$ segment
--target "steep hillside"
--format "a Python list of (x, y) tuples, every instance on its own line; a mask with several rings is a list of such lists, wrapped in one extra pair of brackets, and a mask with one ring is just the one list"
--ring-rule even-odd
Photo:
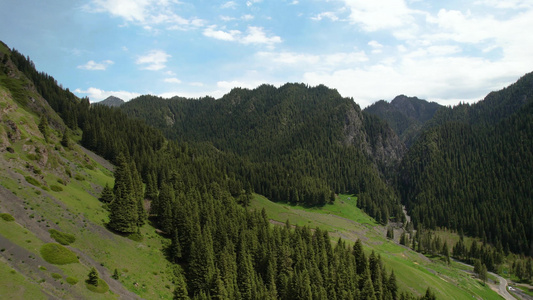
[[(37, 92), (33, 82), (17, 69), (8, 58), (0, 67), (0, 214), (0, 268), (2, 272), (0, 283), (0, 297), (7, 299), (112, 299), (121, 298), (126, 299), (170, 297), (171, 291), (163, 286), (171, 284), (165, 257), (159, 250), (162, 246), (162, 240), (148, 225), (141, 230), (148, 237), (141, 243), (111, 233), (105, 227), (108, 217), (108, 212), (97, 198), (105, 184), (113, 184), (113, 173), (91, 158), (97, 156), (74, 143), (79, 139), (78, 133), (67, 130), (62, 120), (50, 107), (45, 99)], [(84, 285), (89, 272), (94, 266), (109, 290), (99, 294), (91, 291)], [(71, 236), (70, 244), (65, 246), (64, 256), (59, 256), (60, 261), (54, 260), (46, 250), (59, 241), (66, 243), (62, 236)], [(64, 265), (62, 260), (73, 254), (74, 259)], [(115, 268), (118, 272), (118, 280), (111, 277)], [(47, 124), (41, 120), (49, 120)]]
[(415, 223), (431, 228), (444, 226), (474, 236), (480, 237), (501, 248), (509, 249), (518, 253), (533, 255), (533, 174), (530, 169), (533, 164), (533, 97), (533, 72), (526, 75), (514, 84), (500, 91), (491, 93), (482, 101), (473, 105), (461, 105), (440, 110), (430, 122), (431, 126), (410, 149), (401, 165), (399, 187), (404, 202)]
[(198, 143), (211, 143), (217, 148), (232, 155), (239, 161), (229, 165), (244, 183), (250, 184), (255, 191), (276, 201), (320, 205), (333, 200), (332, 192), (343, 192), (347, 191), (361, 195), (360, 206), (383, 222), (387, 222), (389, 216), (403, 218), (394, 192), (386, 183), (386, 176), (396, 167), (405, 148), (391, 129), (383, 122), (372, 116), (363, 113), (351, 99), (343, 98), (334, 90), (321, 86), (311, 88), (301, 84), (287, 84), (279, 88), (263, 85), (253, 90), (235, 89), (220, 99), (205, 98), (196, 100), (179, 98), (166, 99), (150, 96), (142, 96), (123, 105), (120, 109), (133, 117), (140, 118), (162, 130), (170, 139)]
[(442, 106), (434, 102), (430, 102), (414, 97), (408, 97), (404, 95), (400, 95), (396, 97), (389, 103), (383, 100), (378, 101), (365, 109), (365, 112), (375, 115), (388, 123), (404, 143), (409, 146), (414, 142), (420, 133), (425, 123), (431, 119), (434, 115)]

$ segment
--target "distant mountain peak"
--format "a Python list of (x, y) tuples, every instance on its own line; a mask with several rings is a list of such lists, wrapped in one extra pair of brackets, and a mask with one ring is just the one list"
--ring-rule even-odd
[(111, 107), (118, 107), (125, 103), (125, 101), (117, 97), (113, 96), (109, 96), (109, 97), (99, 102), (94, 103), (96, 104), (103, 105)]

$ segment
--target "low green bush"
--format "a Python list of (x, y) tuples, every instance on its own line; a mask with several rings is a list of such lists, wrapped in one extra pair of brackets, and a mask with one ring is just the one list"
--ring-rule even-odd
[(66, 233), (64, 233), (54, 229), (50, 229), (49, 231), (50, 235), (54, 240), (62, 245), (68, 245), (74, 242), (75, 242), (76, 239), (74, 235)]
[(15, 220), (13, 216), (8, 213), (0, 213), (0, 218), (4, 220), (5, 221), (10, 222)]
[(26, 181), (31, 184), (35, 186), (41, 186), (41, 184), (34, 178), (30, 176), (25, 176)]
[(51, 275), (53, 278), (57, 280), (57, 279), (61, 279), (62, 277), (62, 275), (57, 273), (52, 273)]
[(47, 262), (58, 265), (70, 264), (71, 263), (76, 263), (79, 261), (75, 253), (63, 246), (59, 244), (55, 243), (49, 243), (42, 246), (40, 250), (41, 255)]
[(78, 283), (78, 279), (77, 279), (73, 277), (67, 277), (66, 280), (66, 282), (70, 284), (70, 285), (74, 285)]
[(59, 192), (63, 191), (63, 188), (59, 186), (55, 185), (51, 185), (50, 188), (51, 190), (55, 192)]

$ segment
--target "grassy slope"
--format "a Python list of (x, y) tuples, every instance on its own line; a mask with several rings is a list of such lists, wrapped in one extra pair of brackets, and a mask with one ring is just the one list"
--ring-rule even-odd
[[(112, 274), (116, 267), (121, 275), (119, 281), (128, 289), (147, 299), (171, 298), (171, 285), (170, 268), (161, 250), (164, 239), (157, 235), (154, 228), (146, 224), (142, 231), (146, 238), (141, 242), (135, 242), (126, 238), (112, 234), (104, 228), (104, 224), (107, 220), (107, 213), (96, 197), (104, 184), (113, 182), (112, 173), (86, 157), (77, 145), (73, 150), (65, 149), (59, 144), (61, 133), (51, 130), (50, 142), (46, 143), (37, 128), (39, 117), (27, 112), (14, 101), (7, 89), (0, 85), (0, 109), (11, 108), (5, 113), (0, 115), (0, 121), (11, 120), (16, 123), (21, 134), (21, 140), (11, 141), (7, 138), (8, 127), (0, 122), (0, 145), (14, 149), (16, 153), (0, 152), (0, 185), (14, 193), (18, 201), (0, 200), (0, 211), (18, 215), (13, 223), (0, 220), (0, 234), (14, 244), (19, 246), (40, 257), (39, 250), (41, 245), (52, 241), (46, 231), (51, 228), (76, 235), (76, 241), (68, 247), (79, 254), (82, 263), (57, 266), (63, 276), (60, 283), (67, 286), (66, 277), (76, 277), (80, 282), (72, 287), (77, 294), (89, 298), (117, 298), (110, 292), (98, 296), (85, 288), (83, 282), (94, 264), (108, 275)], [(45, 282), (52, 280), (48, 271), (36, 270), (37, 266), (28, 265), (23, 269), (12, 268), (16, 262), (4, 258), (0, 265), (1, 273), (0, 295), (30, 295), (32, 299), (42, 298), (36, 290), (41, 290), (53, 294), (64, 293), (60, 288), (52, 288)], [(46, 149), (48, 161), (37, 159), (32, 154), (36, 148)], [(38, 180), (40, 186), (32, 185), (25, 180), (25, 176), (30, 176)], [(53, 192), (48, 188), (52, 185), (62, 186), (63, 191)], [(20, 286), (22, 291), (8, 290), (8, 286)], [(71, 172), (72, 178), (66, 174), (67, 168)], [(16, 269), (14, 275), (5, 269), (10, 270)], [(66, 181), (66, 186), (57, 181)], [(7, 271), (10, 276), (3, 276)]]
[(386, 265), (394, 269), (400, 287), (409, 287), (409, 291), (419, 295), (423, 294), (429, 285), (440, 299), (472, 299), (473, 295), (477, 299), (501, 299), (501, 297), (491, 290), (488, 286), (484, 286), (479, 282), (466, 273), (459, 270), (459, 266), (454, 263), (450, 267), (439, 260), (432, 261), (425, 257), (385, 238), (385, 228), (379, 225), (371, 218), (356, 207), (356, 198), (348, 195), (340, 195), (335, 204), (325, 206), (321, 208), (306, 208), (284, 204), (274, 203), (259, 195), (255, 195), (250, 207), (257, 209), (265, 208), (270, 218), (275, 222), (284, 222), (288, 219), (292, 225), (308, 226), (312, 228), (317, 227), (329, 230), (332, 240), (340, 238), (353, 242), (360, 237), (368, 251), (374, 250), (380, 254)]

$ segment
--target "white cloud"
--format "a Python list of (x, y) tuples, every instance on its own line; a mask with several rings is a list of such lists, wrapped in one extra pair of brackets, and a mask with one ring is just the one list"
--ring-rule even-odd
[(369, 60), (364, 51), (357, 51), (355, 52), (340, 52), (320, 55), (312, 54), (289, 52), (258, 52), (256, 55), (258, 61), (260, 61), (269, 68), (275, 68), (284, 69), (288, 67), (296, 68), (302, 70), (303, 72), (313, 70), (328, 70), (330, 71), (340, 67), (344, 67), (352, 65), (358, 65)]
[(105, 99), (110, 96), (114, 96), (119, 98), (125, 101), (128, 101), (136, 97), (140, 96), (140, 94), (132, 92), (124, 91), (106, 91), (93, 87), (91, 87), (86, 90), (77, 89), (73, 92), (83, 96), (88, 96), (91, 102), (96, 102), (101, 101)]
[(175, 6), (181, 4), (179, 1), (159, 0), (91, 0), (91, 2), (83, 7), (86, 11), (101, 13), (108, 13), (116, 17), (122, 18), (127, 22), (131, 22), (140, 25), (147, 30), (153, 31), (155, 25), (166, 25), (167, 29), (176, 30), (188, 30), (200, 27), (205, 26), (206, 22), (195, 17), (187, 19), (180, 16), (174, 13)]
[(220, 18), (221, 20), (226, 22), (236, 20), (236, 18), (227, 16), (220, 16)]
[(319, 21), (324, 20), (322, 19), (327, 18), (331, 20), (332, 21), (338, 21), (339, 19), (335, 13), (333, 12), (323, 12), (314, 17), (311, 17), (312, 20)]
[(96, 62), (92, 60), (91, 60), (86, 63), (87, 64), (77, 66), (77, 68), (87, 70), (106, 70), (108, 66), (109, 66), (115, 63), (114, 62), (110, 60), (105, 60), (99, 63)]
[(282, 41), (279, 36), (267, 36), (262, 27), (249, 26), (245, 34), (238, 30), (232, 30), (228, 31), (220, 30), (216, 30), (216, 26), (212, 25), (204, 29), (203, 34), (208, 37), (226, 41), (236, 41), (243, 44), (265, 44), (271, 46)]
[(100, 12), (108, 12), (113, 15), (123, 18), (128, 21), (133, 21), (144, 22), (146, 19), (148, 13), (148, 9), (154, 1), (150, 0), (93, 0), (90, 7), (86, 7), (93, 11)]
[(272, 36), (268, 37), (261, 27), (249, 26), (247, 31), (247, 35), (243, 37), (240, 41), (241, 43), (246, 44), (266, 44), (271, 46), (277, 43), (281, 43), (282, 39), (278, 36)]
[(165, 52), (161, 50), (152, 50), (147, 54), (143, 56), (139, 56), (136, 61), (136, 64), (143, 65), (142, 69), (155, 71), (163, 69), (166, 67), (166, 62), (171, 56)]
[(228, 1), (221, 5), (221, 8), (233, 8), (233, 9), (237, 7), (237, 5), (235, 1)]
[(375, 31), (385, 29), (399, 28), (413, 22), (413, 17), (412, 15), (414, 11), (408, 8), (404, 0), (381, 0), (377, 1), (357, 0), (343, 0), (350, 12), (349, 20), (353, 23), (361, 25), (363, 30), (368, 31)]
[(369, 42), (368, 41), (368, 45), (373, 48), (372, 51), (373, 54), (383, 53), (382, 52), (383, 45), (378, 42), (374, 40), (373, 40)]
[(504, 1), (496, 0), (478, 0), (480, 1), (475, 1), (474, 4), (476, 4), (480, 5), (480, 4), (496, 8), (503, 9), (522, 9), (524, 8), (529, 9), (533, 8), (533, 3), (529, 0), (508, 0)]
[(240, 31), (236, 30), (225, 31), (219, 30), (215, 30), (216, 26), (212, 25), (214, 26), (210, 26), (205, 29), (204, 28), (203, 34), (208, 37), (214, 38), (220, 40), (229, 41), (233, 41), (237, 40), (237, 38), (241, 33)]
[(246, 14), (242, 16), (241, 19), (248, 21), (253, 20), (254, 18), (254, 16), (249, 14)]
[(177, 78), (173, 77), (171, 78), (166, 78), (165, 77), (164, 82), (169, 83), (173, 83), (178, 84), (182, 83), (180, 82), (182, 81)]

